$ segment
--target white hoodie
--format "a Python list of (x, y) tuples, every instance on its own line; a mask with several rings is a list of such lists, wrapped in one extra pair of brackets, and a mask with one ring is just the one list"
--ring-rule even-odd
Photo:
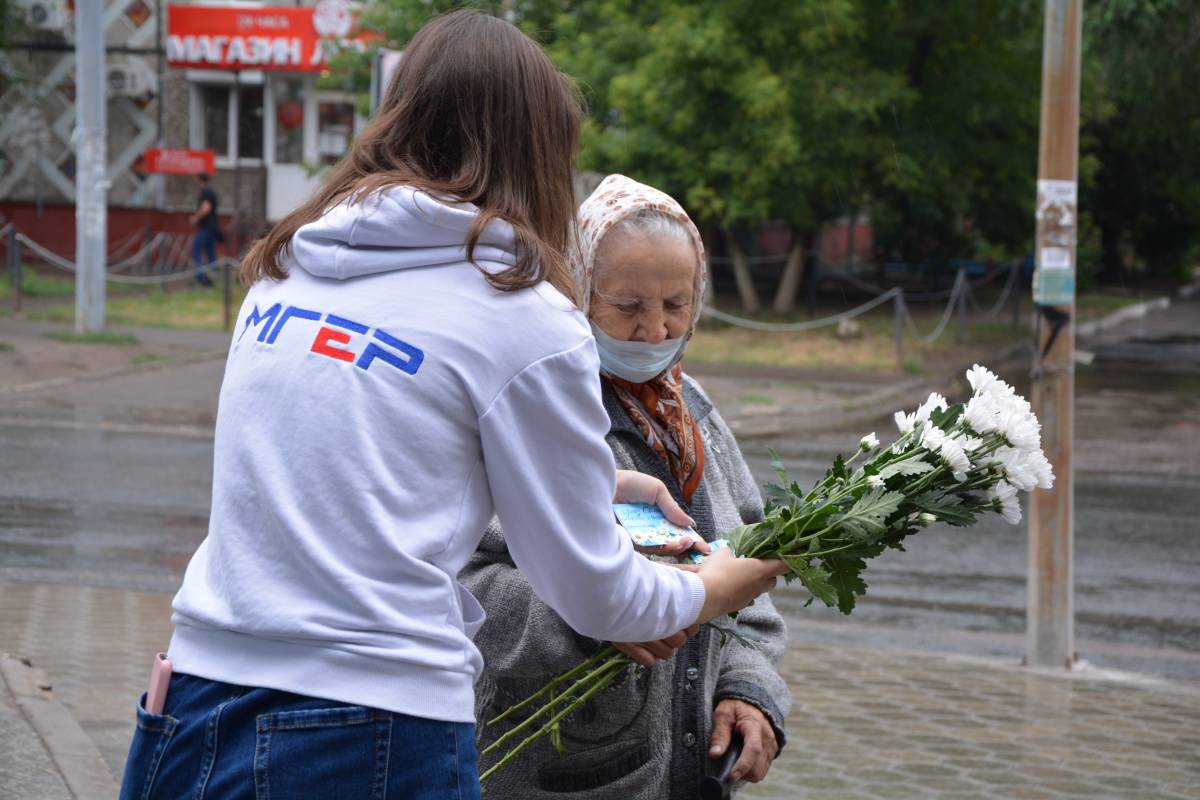
[[(175, 631), (169, 650), (176, 671), (225, 682), (277, 689), (441, 720), (473, 721), (473, 684), (482, 660), (470, 638), (485, 618), (479, 603), (455, 581), (494, 512), (503, 524), (513, 558), (536, 592), (581, 634), (619, 642), (659, 639), (694, 622), (705, 599), (697, 575), (662, 567), (637, 556), (613, 520), (614, 463), (604, 439), (609, 423), (600, 399), (596, 349), (585, 318), (549, 284), (511, 293), (494, 290), (465, 256), (464, 242), (476, 209), (446, 204), (414, 190), (397, 187), (358, 204), (337, 206), (294, 236), (288, 279), (255, 283), (239, 312), (219, 400), (210, 527), (173, 602)], [(484, 269), (500, 270), (515, 262), (512, 228), (499, 222), (489, 225), (474, 255)]]

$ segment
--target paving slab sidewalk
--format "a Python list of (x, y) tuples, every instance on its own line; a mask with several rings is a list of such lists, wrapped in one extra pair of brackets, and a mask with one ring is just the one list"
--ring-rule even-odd
[[(1084, 669), (1070, 674), (1026, 670), (1013, 661), (811, 644), (802, 624), (795, 624), (781, 670), (792, 690), (793, 710), (788, 723), (788, 744), (764, 784), (745, 788), (744, 800), (873, 800), (885, 798), (1039, 798), (1162, 798), (1169, 800), (1200, 797), (1200, 691), (1191, 686), (1148, 677)], [(145, 687), (147, 664), (169, 635), (169, 594), (60, 585), (10, 584), (3, 587), (6, 602), (0, 612), (0, 649), (21, 645), (46, 671), (57, 695), (96, 742), (112, 774), (119, 775), (132, 730), (134, 700)], [(17, 800), (70, 797), (61, 768), (4, 691), (0, 703), (0, 796)], [(78, 797), (112, 797), (102, 791)]]
[(96, 745), (53, 692), (45, 673), (26, 660), (0, 654), (0, 797), (51, 800), (78, 798), (101, 800), (117, 797), (118, 788)]

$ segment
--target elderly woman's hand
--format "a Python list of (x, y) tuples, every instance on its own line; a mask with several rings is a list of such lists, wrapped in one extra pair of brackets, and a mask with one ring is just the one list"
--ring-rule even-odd
[(650, 642), (638, 643), (629, 643), (613, 642), (614, 646), (621, 652), (628, 656), (641, 666), (649, 668), (659, 661), (671, 658), (676, 650), (684, 644), (688, 638), (698, 630), (698, 625), (687, 630), (678, 632), (664, 639)]
[(657, 505), (669, 521), (681, 527), (695, 527), (695, 521), (685, 513), (672, 496), (664, 483), (658, 479), (640, 472), (617, 469), (616, 474), (616, 490), (614, 502), (621, 503), (648, 503)]
[(731, 773), (732, 780), (746, 780), (755, 784), (764, 779), (779, 749), (774, 730), (765, 715), (756, 707), (743, 701), (734, 699), (724, 699), (719, 702), (714, 711), (709, 753), (709, 758), (717, 758), (724, 754), (729, 745), (734, 729), (740, 733), (744, 743), (742, 752)]

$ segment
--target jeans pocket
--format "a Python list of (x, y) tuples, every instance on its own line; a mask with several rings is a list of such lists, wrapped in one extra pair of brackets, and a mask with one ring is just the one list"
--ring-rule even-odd
[(254, 771), (256, 800), (299, 798), (322, 800), (336, 798), (384, 798), (387, 787), (387, 769), (391, 739), (391, 713), (358, 706), (337, 707), (276, 712), (257, 716)]
[(179, 723), (177, 719), (164, 714), (151, 714), (144, 709), (145, 694), (137, 702), (136, 715), (136, 727), (123, 774), (120, 795), (121, 800), (144, 800), (150, 796), (162, 757)]

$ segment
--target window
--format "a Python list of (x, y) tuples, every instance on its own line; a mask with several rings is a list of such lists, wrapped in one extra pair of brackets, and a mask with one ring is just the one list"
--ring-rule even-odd
[(224, 86), (202, 86), (199, 91), (200, 95), (200, 108), (203, 136), (199, 147), (214, 150), (218, 157), (229, 157), (229, 133), (230, 89)]
[(240, 99), (237, 117), (238, 121), (238, 148), (237, 157), (244, 159), (261, 159), (263, 155), (263, 87), (259, 86), (240, 86)]
[(238, 158), (245, 160), (257, 160), (263, 158), (263, 89), (261, 84), (242, 84), (235, 96), (235, 87), (229, 84), (194, 84), (193, 112), (196, 118), (192, 122), (192, 147), (214, 150), (219, 160), (228, 161)]
[(318, 109), (318, 156), (321, 164), (334, 164), (348, 151), (351, 138), (354, 132), (355, 116), (355, 108), (352, 102), (320, 101)]
[(303, 82), (298, 79), (277, 80), (273, 87), (274, 111), (274, 137), (275, 143), (274, 162), (284, 164), (299, 164), (303, 161), (304, 115)]

